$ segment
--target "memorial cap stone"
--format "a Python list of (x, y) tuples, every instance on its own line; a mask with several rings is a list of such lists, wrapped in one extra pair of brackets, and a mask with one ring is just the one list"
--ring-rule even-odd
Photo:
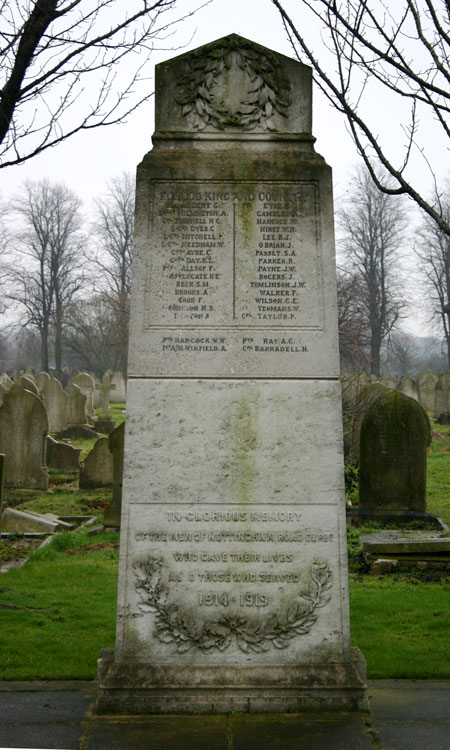
[(117, 629), (114, 655), (105, 651), (100, 659), (97, 711), (119, 713), (219, 713), (231, 711), (291, 711), (314, 706), (353, 709), (366, 705), (362, 659), (350, 647), (346, 557), (341, 401), (339, 377), (331, 170), (314, 151), (311, 130), (311, 69), (234, 34), (156, 66), (156, 130), (151, 151), (138, 168), (124, 462)]

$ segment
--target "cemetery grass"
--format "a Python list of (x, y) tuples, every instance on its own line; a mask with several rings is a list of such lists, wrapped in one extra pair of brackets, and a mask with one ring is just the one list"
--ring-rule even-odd
[(118, 533), (103, 533), (92, 537), (81, 531), (56, 535), (50, 545), (35, 551), (23, 567), (11, 570), (1, 576), (0, 581), (0, 680), (62, 679), (94, 679), (96, 671), (96, 662), (101, 646), (114, 646), (115, 610), (118, 557)]

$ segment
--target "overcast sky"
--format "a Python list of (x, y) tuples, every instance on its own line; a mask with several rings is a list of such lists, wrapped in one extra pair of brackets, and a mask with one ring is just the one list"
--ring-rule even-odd
[[(153, 98), (122, 125), (99, 129), (78, 135), (22, 165), (0, 170), (0, 192), (5, 199), (16, 193), (25, 179), (39, 179), (44, 176), (53, 181), (63, 181), (84, 199), (88, 208), (91, 199), (103, 191), (107, 179), (125, 170), (133, 172), (144, 155), (151, 147), (154, 102)], [(156, 52), (152, 55), (150, 76), (156, 63), (231, 33), (236, 33), (289, 56), (293, 54), (276, 10), (269, 0), (213, 0), (210, 4), (188, 21), (179, 26), (177, 33), (164, 45), (172, 49)], [(350, 171), (357, 162), (356, 152), (343, 120), (319, 92), (314, 91), (313, 110), (313, 134), (317, 137), (316, 149), (333, 168), (336, 198), (344, 192)], [(379, 127), (394, 137), (396, 118), (395, 107), (386, 107), (386, 102), (373, 101), (374, 111), (383, 112)], [(408, 322), (415, 332), (426, 333), (415, 312), (414, 318)], [(193, 7), (193, 0), (183, 0), (176, 5), (177, 13), (184, 7), (188, 10)], [(316, 44), (320, 44), (320, 29), (310, 28), (310, 35)], [(425, 162), (416, 168), (424, 170), (423, 180), (427, 179)], [(299, 7), (293, 0), (286, 0), (286, 6)], [(153, 78), (148, 85), (153, 86)]]

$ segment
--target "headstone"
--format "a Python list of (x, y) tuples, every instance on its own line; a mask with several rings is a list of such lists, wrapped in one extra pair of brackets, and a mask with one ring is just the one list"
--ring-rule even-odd
[(0, 385), (2, 385), (8, 391), (13, 384), (13, 380), (9, 377), (7, 373), (3, 372), (0, 376)]
[(109, 506), (104, 510), (104, 525), (108, 527), (120, 528), (121, 511), (122, 503), (122, 487), (123, 471), (124, 449), (125, 421), (109, 435), (109, 449), (113, 457), (113, 483), (112, 500)]
[(68, 396), (67, 419), (68, 426), (77, 425), (87, 425), (86, 410), (86, 397), (78, 386), (73, 383), (70, 383), (66, 390)]
[(38, 396), (40, 396), (39, 391), (35, 382), (27, 375), (21, 375), (13, 384), (9, 390), (9, 391), (14, 393), (22, 391), (27, 390), (33, 393)]
[(397, 382), (395, 378), (389, 374), (385, 373), (380, 377), (379, 382), (387, 388), (389, 389), (393, 389), (393, 390), (397, 389)]
[(102, 433), (109, 434), (113, 431), (116, 425), (109, 411), (109, 406), (110, 392), (115, 390), (115, 385), (110, 383), (110, 376), (108, 372), (103, 376), (101, 385), (96, 385), (96, 390), (99, 390), (101, 395), (101, 412), (99, 418), (95, 421), (95, 426), (98, 431)]
[(57, 471), (75, 473), (80, 470), (80, 465), (79, 460), (81, 449), (64, 442), (59, 442), (48, 436), (47, 441), (47, 464), (48, 468)]
[(369, 385), (373, 382), (370, 376), (365, 373), (360, 373), (359, 378), (359, 391), (360, 391), (365, 387)]
[(9, 391), (5, 388), (5, 387), (0, 384), (0, 405), (2, 404), (4, 395)]
[(419, 401), (428, 413), (434, 414), (435, 410), (435, 396), (436, 384), (438, 380), (438, 376), (433, 372), (428, 370), (418, 378), (418, 387)]
[(450, 409), (450, 374), (446, 374), (441, 376), (440, 376), (436, 384), (435, 397), (435, 404), (434, 415), (439, 416), (440, 414), (447, 413)]
[(84, 425), (73, 425), (55, 434), (56, 440), (85, 440), (98, 439), (99, 433), (92, 429), (88, 426)]
[(38, 373), (34, 379), (39, 392), (42, 397), (44, 392), (45, 391), (46, 385), (50, 380), (51, 376), (47, 372), (43, 371)]
[(82, 392), (86, 397), (86, 414), (92, 416), (94, 415), (93, 398), (93, 393), (95, 389), (95, 385), (94, 382), (89, 374), (85, 372), (79, 372), (72, 378), (72, 382), (77, 385), (78, 385)]
[(408, 396), (415, 399), (415, 400), (419, 400), (417, 385), (415, 381), (412, 377), (408, 376), (404, 376), (401, 380), (399, 386), (399, 390)]
[(50, 377), (47, 379), (41, 379), (40, 392), (47, 410), (49, 422), (49, 431), (52, 433), (57, 433), (65, 429), (68, 423), (68, 411), (69, 395), (64, 391), (61, 383), (56, 378)]
[(388, 391), (387, 387), (381, 383), (374, 383), (364, 387), (354, 399), (349, 407), (350, 415), (348, 428), (349, 434), (346, 438), (348, 441), (348, 453), (354, 460), (359, 461), (360, 455), (360, 435), (362, 422), (366, 413), (375, 402)]
[(80, 471), (79, 486), (83, 489), (112, 486), (113, 482), (113, 457), (109, 449), (108, 437), (100, 437), (96, 442), (94, 446), (85, 459)]
[(426, 475), (427, 447), (431, 441), (430, 423), (426, 413), (419, 403), (399, 391), (389, 391), (378, 399), (365, 414), (361, 428), (359, 497), (361, 510), (411, 511), (426, 512)]
[(350, 649), (344, 492), (331, 170), (314, 151), (311, 130), (311, 69), (303, 65), (234, 34), (157, 66), (155, 145), (138, 169), (118, 605), (116, 651), (103, 651), (99, 666), (98, 713), (226, 713), (230, 711), (298, 711), (319, 707), (355, 709), (366, 704), (359, 652)]
[(48, 490), (48, 476), (45, 455), (46, 439), (48, 431), (48, 420), (45, 407), (41, 399), (35, 394), (27, 390), (15, 390), (13, 386), (6, 396), (0, 409), (0, 452), (5, 454), (5, 464), (4, 481), (5, 487)]
[(50, 513), (42, 514), (31, 511), (23, 511), (13, 508), (5, 508), (3, 516), (3, 523), (2, 530), (6, 533), (18, 532), (25, 533), (50, 533), (73, 530), (73, 525), (62, 520), (57, 515)]
[(110, 399), (111, 403), (126, 403), (126, 379), (122, 372), (116, 370), (111, 377), (111, 383), (114, 385), (114, 389), (110, 393)]

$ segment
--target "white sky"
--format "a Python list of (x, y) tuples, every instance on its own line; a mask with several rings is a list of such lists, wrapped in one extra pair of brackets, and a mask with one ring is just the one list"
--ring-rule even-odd
[[(152, 98), (123, 125), (99, 129), (78, 135), (22, 165), (0, 170), (0, 193), (5, 199), (16, 193), (25, 179), (37, 180), (45, 176), (52, 181), (64, 182), (85, 200), (87, 211), (92, 198), (104, 190), (106, 180), (124, 170), (133, 172), (151, 146), (154, 101)], [(209, 5), (180, 27), (175, 36), (166, 43), (169, 48), (184, 47), (173, 51), (155, 52), (151, 60), (152, 65), (230, 33), (236, 33), (289, 56), (293, 54), (276, 10), (269, 0), (213, 0)], [(344, 191), (349, 173), (357, 161), (355, 148), (347, 132), (343, 118), (338, 114), (319, 92), (315, 91), (313, 103), (313, 134), (317, 137), (316, 149), (333, 168), (336, 198)], [(374, 111), (387, 111), (380, 121), (380, 127), (394, 137), (392, 126), (395, 122), (395, 108), (384, 101), (373, 101)], [(416, 310), (406, 325), (413, 331), (422, 335), (428, 332), (420, 321)], [(183, 0), (176, 7), (177, 15), (184, 6), (188, 11), (194, 4), (189, 0)], [(311, 27), (312, 42), (320, 45), (320, 30)], [(423, 180), (430, 180), (424, 162), (417, 167), (423, 170)], [(286, 6), (299, 7), (294, 0), (287, 0)], [(440, 164), (446, 169), (447, 160), (440, 158)]]

